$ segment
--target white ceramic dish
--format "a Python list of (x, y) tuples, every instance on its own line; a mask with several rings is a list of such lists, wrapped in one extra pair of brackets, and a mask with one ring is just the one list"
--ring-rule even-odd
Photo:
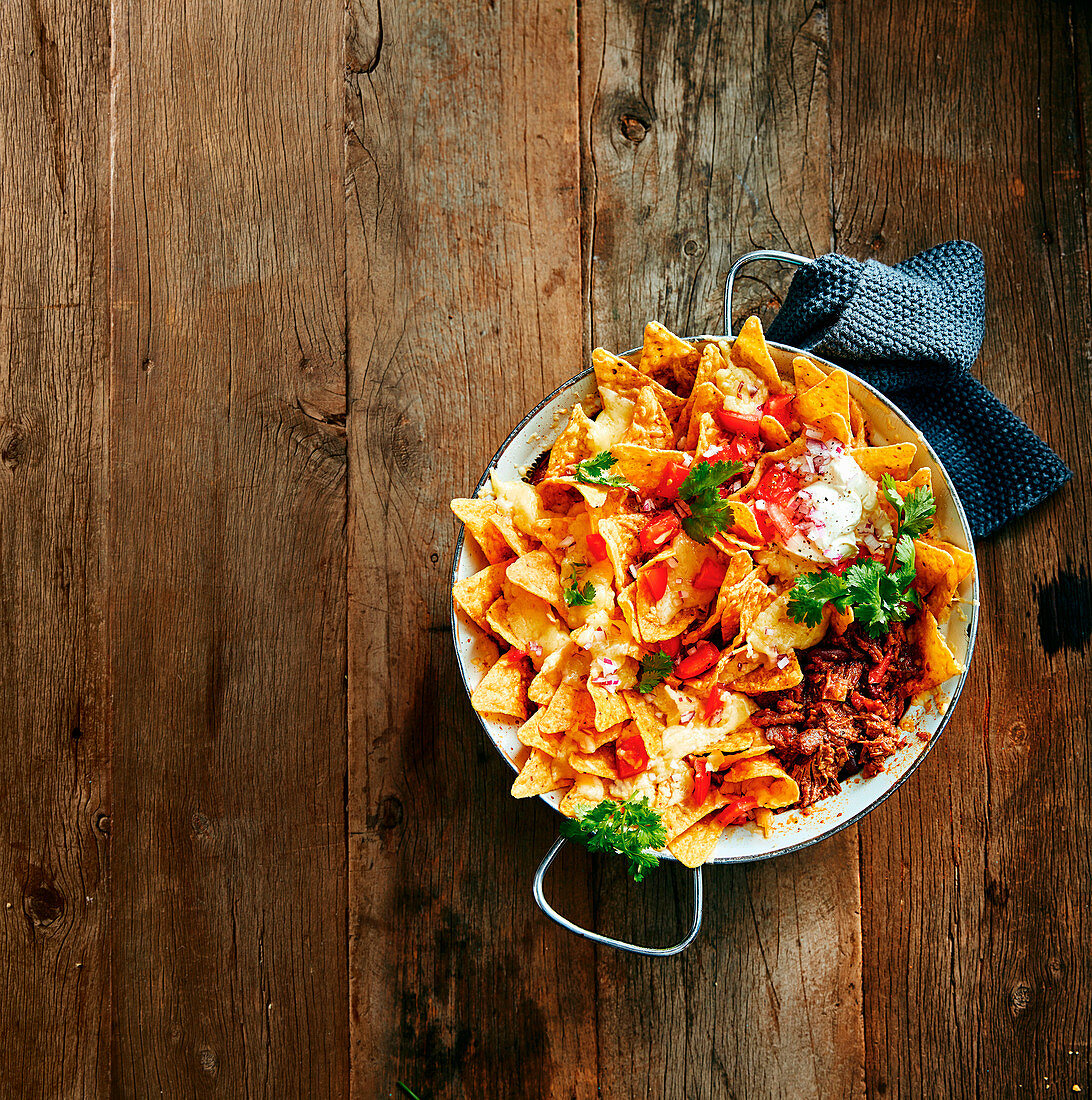
[[(885, 762), (885, 771), (869, 779), (858, 775), (843, 783), (841, 793), (814, 805), (806, 814), (796, 810), (776, 815), (768, 838), (754, 825), (725, 830), (713, 857), (716, 863), (746, 862), (769, 858), (808, 846), (853, 823), (880, 804), (917, 769), (947, 723), (966, 680), (978, 625), (978, 563), (959, 593), (961, 600), (940, 630), (965, 671), (942, 686), (926, 705), (914, 705), (908, 713), (918, 734), (910, 733), (903, 748)], [(870, 385), (850, 374), (850, 390), (869, 419), (874, 444), (914, 442), (918, 449), (913, 469), (930, 466), (937, 505), (937, 525), (945, 538), (974, 554), (972, 534), (951, 480), (933, 450), (900, 410)], [(494, 471), (503, 480), (517, 479), (555, 441), (575, 403), (583, 403), (590, 416), (600, 407), (593, 371), (589, 369), (557, 388), (520, 422), (501, 446), (475, 489), (475, 496)], [(483, 635), (476, 626), (453, 614), (453, 629), (459, 668), (469, 693), (486, 671), (479, 653)], [(519, 723), (481, 720), (486, 733), (515, 771), (528, 753), (515, 734)], [(475, 573), (488, 564), (475, 544), (459, 533), (451, 583)], [(780, 373), (792, 379), (791, 359), (803, 353), (829, 371), (836, 367), (812, 354), (779, 345), (769, 345)], [(541, 796), (556, 809), (565, 792), (561, 791)]]

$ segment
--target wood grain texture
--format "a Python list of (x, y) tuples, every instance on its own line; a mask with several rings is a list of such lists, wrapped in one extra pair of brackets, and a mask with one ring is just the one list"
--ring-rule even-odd
[(344, 398), (343, 9), (339, 3), (229, 3), (184, 7), (136, 0), (114, 4), (114, 110), (112, 264), (111, 506), (114, 823), (114, 1091), (120, 1096), (338, 1096), (347, 1089), (346, 903), (345, 486)]
[[(354, 1096), (392, 1096), (396, 1078), (427, 1097), (500, 1096), (595, 1097), (597, 1075), (592, 951), (545, 920), (530, 899), (531, 876), (556, 834), (557, 817), (541, 803), (510, 799), (511, 772), (486, 740), (457, 677), (450, 633), (450, 576), (455, 532), (447, 500), (470, 493), (494, 451), (523, 413), (582, 365), (575, 4), (574, 3), (407, 4), (353, 10), (349, 76), (350, 652), (350, 982)], [(589, 920), (587, 875), (560, 883), (567, 910)]]
[(106, 4), (13, 3), (0, 8), (0, 315), (0, 645), (4, 660), (0, 683), (0, 1011), (0, 1093), (30, 1098), (105, 1096), (109, 1078), (108, 834), (110, 804), (103, 617), (106, 597), (106, 398), (108, 363), (108, 56)]
[[(646, 4), (585, 2), (581, 10), (581, 86), (584, 127), (584, 207), (592, 342), (619, 350), (639, 344), (645, 321), (654, 317), (682, 334), (720, 332), (723, 279), (733, 258), (755, 247), (777, 247), (811, 254), (828, 250), (831, 231), (825, 13), (806, 4)], [(857, 833), (851, 829), (801, 855), (745, 869), (709, 869), (707, 915), (702, 936), (683, 957), (657, 962), (603, 952), (597, 970), (602, 1095), (609, 1097), (845, 1097), (863, 1093)], [(599, 922), (651, 942), (667, 942), (686, 918), (687, 891), (681, 874), (656, 876), (635, 895), (614, 866), (604, 869), (596, 896)]]
[(868, 1085), (871, 1096), (1052, 1096), (1090, 1087), (1092, 961), (1087, 950), (1087, 913), (1092, 890), (1090, 821), (1083, 795), (1091, 779), (1090, 739), (1092, 594), (1089, 584), (1088, 426), (1092, 421), (1092, 312), (1088, 220), (1088, 12), (1077, 7), (899, 3), (879, 21), (852, 4), (832, 6), (832, 109), (837, 244), (842, 252), (894, 260), (949, 237), (962, 236), (980, 243), (987, 257), (987, 336), (976, 373), (1063, 456), (1077, 476), (1058, 496), (977, 549), (984, 595), (976, 656), (964, 697), (934, 754), (889, 804), (861, 825)]

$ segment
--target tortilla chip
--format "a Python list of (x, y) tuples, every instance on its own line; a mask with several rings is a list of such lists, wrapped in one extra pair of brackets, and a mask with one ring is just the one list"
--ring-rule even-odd
[(633, 418), (630, 427), (622, 437), (621, 442), (633, 443), (654, 448), (667, 448), (672, 445), (674, 436), (670, 422), (660, 403), (650, 389), (646, 387), (640, 391), (634, 403)]
[(629, 711), (624, 700), (617, 694), (609, 691), (601, 685), (589, 679), (586, 686), (594, 704), (594, 726), (597, 731), (603, 731), (628, 720), (630, 716)]
[(949, 573), (954, 578), (955, 573), (954, 560), (951, 554), (935, 544), (921, 540), (914, 540), (915, 564), (916, 576), (912, 587), (923, 597), (939, 586), (945, 594), (942, 606), (946, 606), (954, 589), (948, 587)]
[(685, 465), (687, 457), (682, 451), (656, 449), (630, 443), (618, 443), (610, 449), (616, 460), (611, 472), (615, 471), (646, 495), (652, 494), (661, 481), (667, 467), (673, 463)]
[(913, 622), (908, 632), (918, 648), (923, 672), (913, 685), (915, 693), (923, 693), (931, 691), (962, 671), (962, 667), (954, 656), (939, 632), (936, 617), (926, 608)]
[(790, 440), (789, 434), (779, 420), (769, 415), (763, 415), (760, 422), (760, 432), (763, 439), (769, 445), (776, 448), (784, 447)]
[(830, 617), (830, 604), (825, 606), (819, 623), (811, 627), (805, 622), (795, 622), (787, 611), (790, 593), (786, 592), (768, 605), (756, 616), (746, 632), (746, 643), (753, 653), (775, 662), (782, 656), (792, 654), (795, 650), (811, 648), (825, 637)]
[(826, 379), (826, 372), (815, 362), (804, 356), (795, 356), (792, 362), (795, 384), (797, 391), (802, 392), (819, 384)]
[(614, 748), (610, 745), (604, 745), (590, 753), (572, 752), (568, 758), (569, 765), (577, 772), (583, 774), (589, 774), (612, 780), (618, 779), (617, 765)]
[(489, 607), (500, 597), (507, 569), (507, 563), (499, 563), (488, 567), (473, 575), (459, 580), (453, 587), (452, 593), (454, 605), (483, 629), (490, 629), (485, 617)]
[(517, 736), (520, 742), (526, 746), (543, 751), (553, 758), (559, 755), (561, 746), (561, 739), (555, 735), (546, 734), (542, 730), (542, 719), (546, 711), (539, 708), (517, 731)]
[(850, 395), (850, 425), (855, 445), (859, 447), (867, 446), (868, 440), (867, 423), (861, 405)]
[(740, 783), (744, 794), (754, 795), (760, 806), (779, 808), (791, 805), (798, 801), (800, 794), (797, 783), (789, 776), (775, 756), (767, 754), (739, 761), (725, 773), (725, 782)]
[(533, 749), (514, 782), (511, 791), (513, 797), (524, 798), (546, 793), (564, 786), (571, 776), (566, 775), (565, 771), (555, 766), (554, 761), (539, 749)]
[(530, 662), (523, 655), (517, 656), (511, 651), (502, 655), (471, 692), (471, 704), (478, 713), (493, 713), (513, 717), (523, 721), (527, 718), (528, 705), (527, 688), (532, 676)]
[(634, 403), (643, 388), (649, 387), (670, 420), (676, 417), (684, 405), (685, 401), (626, 361), (598, 347), (592, 354), (593, 367), (601, 393), (607, 390)]
[(823, 381), (798, 394), (793, 404), (797, 416), (803, 421), (810, 423), (817, 423), (824, 419), (836, 416), (841, 418), (845, 426), (846, 437), (841, 441), (845, 443), (850, 443), (849, 426), (849, 407), (848, 376), (844, 370), (834, 370)]
[(666, 725), (664, 719), (647, 694), (631, 691), (624, 691), (620, 693), (624, 698), (636, 729), (645, 742), (646, 746), (655, 746), (657, 753), (662, 743), (662, 738)]
[(543, 734), (566, 733), (594, 726), (595, 706), (588, 691), (578, 679), (566, 678), (561, 681), (542, 717), (538, 727)]
[(668, 850), (687, 868), (695, 868), (705, 863), (712, 857), (724, 828), (714, 815), (692, 825), (683, 833), (668, 843)]
[(764, 382), (770, 392), (776, 394), (785, 392), (786, 388), (779, 375), (766, 342), (758, 316), (752, 316), (747, 318), (731, 348), (730, 357), (733, 362), (750, 370)]
[(721, 625), (721, 632), (725, 641), (731, 641), (741, 632), (745, 634), (759, 615), (777, 596), (762, 580), (758, 570), (754, 570), (732, 586), (725, 596)]
[(577, 773), (572, 786), (562, 799), (558, 808), (561, 813), (570, 818), (574, 818), (590, 809), (607, 797), (607, 786), (603, 779), (586, 773)]
[(540, 549), (521, 556), (507, 566), (507, 582), (561, 609), (565, 606), (557, 563), (547, 549)]
[(681, 445), (684, 450), (693, 450), (697, 445), (702, 414), (711, 414), (724, 407), (724, 394), (711, 382), (703, 382), (696, 385), (689, 401), (689, 417), (686, 436)]
[(525, 535), (516, 531), (509, 516), (502, 510), (496, 501), (473, 498), (464, 498), (451, 501), (452, 511), (476, 541), (491, 564), (499, 563), (514, 555), (530, 552), (534, 543)]
[(640, 369), (644, 374), (662, 376), (668, 367), (678, 381), (677, 366), (689, 366), (689, 376), (692, 380), (700, 353), (692, 344), (678, 337), (658, 322), (651, 321), (646, 324), (640, 362)]
[(710, 790), (701, 805), (694, 805), (692, 797), (668, 807), (661, 816), (668, 842), (678, 837), (697, 822), (723, 807), (727, 800), (727, 796), (715, 788)]
[(595, 452), (589, 437), (594, 424), (586, 415), (582, 406), (578, 404), (573, 407), (568, 423), (553, 445), (546, 470), (546, 477), (557, 477), (562, 475), (576, 463), (594, 456)]
[(910, 467), (916, 455), (916, 445), (912, 443), (901, 443), (887, 446), (855, 448), (851, 450), (852, 457), (865, 473), (877, 481), (881, 480), (883, 473), (889, 473), (896, 481), (908, 477)]
[(794, 652), (784, 667), (780, 669), (776, 664), (770, 667), (748, 658), (741, 651), (725, 654), (718, 663), (717, 672), (719, 681), (729, 686), (735, 691), (752, 695), (794, 687), (802, 682), (803, 676), (799, 660)]

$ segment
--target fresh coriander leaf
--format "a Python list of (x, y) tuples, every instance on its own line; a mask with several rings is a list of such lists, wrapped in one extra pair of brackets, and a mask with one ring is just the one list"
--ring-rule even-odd
[(731, 527), (734, 522), (732, 504), (720, 494), (720, 487), (744, 468), (740, 462), (717, 461), (712, 463), (704, 462), (695, 463), (678, 490), (678, 496), (688, 504), (691, 514), (683, 518), (682, 523), (687, 535), (699, 542), (706, 543), (714, 535)]
[(711, 488), (718, 488), (743, 469), (742, 463), (719, 460), (711, 463), (699, 461), (693, 464), (687, 476), (678, 489), (678, 496), (683, 499), (689, 499)]
[(562, 835), (585, 844), (591, 851), (615, 852), (628, 857), (630, 873), (636, 882), (642, 881), (645, 871), (657, 865), (659, 856), (647, 849), (664, 847), (667, 841), (666, 832), (659, 814), (652, 809), (645, 796), (620, 803), (605, 799), (595, 806), (579, 814), (577, 818), (564, 821), (561, 826)]
[(592, 583), (588, 582), (581, 588), (574, 577), (573, 583), (563, 591), (564, 598), (568, 606), (589, 606), (594, 602), (596, 591)]
[(844, 574), (850, 603), (853, 607), (854, 619), (871, 637), (877, 638), (886, 633), (892, 623), (904, 620), (909, 615), (900, 581), (885, 569), (882, 563), (871, 560), (866, 560), (850, 566)]
[(915, 489), (906, 497), (900, 517), (900, 537), (905, 534), (912, 539), (924, 534), (929, 528), (936, 511), (936, 501), (930, 489), (924, 486)]
[(901, 590), (907, 589), (912, 583), (916, 577), (915, 552), (913, 539), (907, 534), (902, 534), (896, 543), (893, 555), (893, 563), (899, 567), (893, 573)]
[(903, 502), (902, 498), (898, 492), (893, 478), (891, 474), (886, 472), (882, 475), (881, 482), (881, 491), (886, 499), (896, 511), (897, 515), (901, 518), (903, 510)]
[(787, 607), (788, 613), (793, 620), (814, 627), (822, 620), (823, 609), (828, 602), (833, 603), (840, 611), (844, 611), (849, 597), (847, 587), (843, 578), (829, 571), (805, 573), (798, 576), (791, 592)]
[(593, 458), (577, 463), (575, 477), (582, 482), (610, 487), (632, 487), (626, 479), (618, 475), (611, 475), (606, 472), (615, 464), (616, 460), (611, 452), (607, 450), (599, 453)]
[(674, 665), (672, 658), (662, 650), (647, 655), (641, 660), (639, 674), (638, 689), (639, 693), (647, 693), (651, 691), (667, 677), (672, 672)]

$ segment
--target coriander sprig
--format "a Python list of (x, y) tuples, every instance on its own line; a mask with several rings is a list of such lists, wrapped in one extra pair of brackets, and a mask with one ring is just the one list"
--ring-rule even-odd
[(885, 474), (881, 482), (883, 495), (896, 511), (898, 520), (890, 565), (870, 559), (855, 562), (840, 575), (830, 571), (804, 574), (798, 577), (790, 594), (787, 610), (794, 621), (816, 626), (821, 622), (824, 607), (828, 602), (841, 612), (852, 607), (854, 619), (871, 637), (877, 638), (889, 631), (892, 624), (908, 619), (912, 608), (921, 608), (920, 598), (911, 586), (916, 578), (914, 538), (928, 530), (936, 510), (935, 500), (930, 489), (922, 487), (913, 490), (903, 501), (890, 474)]
[(568, 606), (588, 606), (593, 603), (596, 595), (596, 590), (591, 582), (586, 582), (581, 588), (580, 581), (587, 567), (585, 563), (575, 562), (570, 564), (570, 585), (562, 590), (565, 601)]
[(629, 863), (629, 871), (636, 882), (642, 881), (645, 872), (658, 864), (659, 858), (655, 852), (647, 850), (663, 848), (668, 840), (660, 815), (649, 804), (647, 798), (642, 796), (619, 803), (605, 798), (599, 804), (562, 823), (560, 832), (567, 838), (581, 842), (592, 852), (613, 852), (627, 856)]
[(699, 542), (706, 543), (714, 535), (731, 527), (734, 522), (732, 505), (720, 492), (720, 487), (744, 468), (740, 462), (717, 461), (695, 463), (678, 490), (678, 497), (687, 503), (691, 513), (681, 520), (687, 535)]
[(580, 481), (588, 484), (599, 485), (614, 488), (633, 488), (624, 477), (606, 473), (617, 461), (611, 452), (607, 450), (599, 453), (593, 458), (579, 462), (576, 466), (575, 477)]
[(640, 664), (638, 687), (639, 693), (648, 693), (661, 683), (673, 671), (674, 663), (672, 659), (663, 649), (642, 658)]

